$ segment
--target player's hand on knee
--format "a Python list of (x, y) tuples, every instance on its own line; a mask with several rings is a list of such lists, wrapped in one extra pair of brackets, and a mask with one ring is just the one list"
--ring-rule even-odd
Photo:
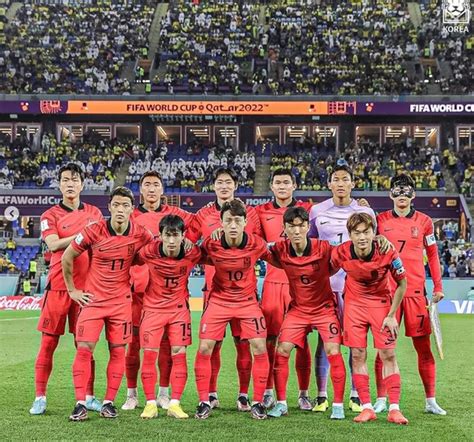
[(433, 303), (437, 303), (444, 298), (444, 293), (442, 292), (434, 292), (432, 297), (432, 301)]
[(385, 236), (381, 235), (377, 235), (376, 238), (375, 238), (382, 254), (386, 254), (391, 250), (395, 250), (394, 246)]
[(397, 337), (399, 333), (399, 326), (398, 322), (396, 318), (391, 316), (388, 316), (384, 319), (381, 330), (382, 332), (386, 327), (389, 330), (393, 338)]
[(76, 302), (81, 306), (85, 306), (92, 302), (93, 296), (92, 294), (85, 292), (84, 291), (75, 289), (76, 290), (69, 291), (69, 296)]

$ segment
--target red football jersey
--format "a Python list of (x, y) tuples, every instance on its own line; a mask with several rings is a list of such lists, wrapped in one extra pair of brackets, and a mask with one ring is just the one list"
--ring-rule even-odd
[[(195, 243), (201, 238), (204, 240), (210, 237), (211, 234), (217, 229), (222, 226), (220, 216), (220, 207), (216, 201), (214, 204), (202, 207), (195, 215), (190, 227), (185, 236)], [(261, 228), (259, 218), (256, 211), (253, 207), (246, 205), (247, 215), (247, 223), (244, 231), (248, 234), (255, 234), (261, 236)], [(205, 281), (206, 289), (209, 290), (216, 269), (212, 266), (205, 266)]]
[(193, 268), (202, 258), (202, 254), (200, 248), (196, 246), (186, 253), (182, 245), (179, 255), (175, 258), (167, 257), (163, 250), (163, 245), (161, 241), (156, 240), (141, 249), (138, 255), (138, 261), (149, 269), (150, 281), (143, 298), (143, 305), (145, 309), (174, 310), (180, 304), (185, 304), (189, 298), (188, 283), (189, 275)]
[(427, 253), (428, 261), (434, 285), (434, 292), (442, 291), (442, 281), (438, 251), (434, 230), (433, 223), (430, 217), (412, 208), (406, 217), (400, 217), (392, 210), (381, 213), (377, 217), (378, 232), (386, 237), (395, 247), (400, 255), (407, 273), (407, 291), (405, 297), (425, 296), (425, 271), (423, 253), (424, 248)]
[[(283, 215), (289, 207), (303, 207), (309, 212), (312, 206), (312, 203), (293, 199), (289, 206), (285, 207), (280, 207), (275, 200), (255, 207), (259, 218), (262, 230), (263, 238), (270, 243), (285, 240), (286, 236), (284, 232), (283, 221)], [(288, 278), (284, 270), (276, 268), (270, 264), (267, 264), (266, 281), (277, 283), (288, 283)]]
[(258, 236), (244, 233), (244, 237), (242, 243), (239, 247), (230, 247), (225, 240), (224, 234), (219, 241), (208, 238), (202, 243), (202, 248), (208, 260), (212, 262), (215, 267), (215, 273), (212, 281), (210, 287), (209, 299), (215, 300), (225, 303), (244, 303), (257, 300), (257, 282), (254, 267), (258, 259), (268, 253), (267, 245), (263, 239)]
[(372, 252), (364, 259), (357, 258), (352, 241), (348, 241), (333, 249), (331, 257), (331, 261), (334, 268), (342, 268), (346, 273), (346, 278), (344, 290), (344, 296), (345, 302), (351, 302), (358, 305), (376, 307), (389, 303), (391, 294), (390, 281), (390, 273), (396, 281), (406, 278), (406, 274), (401, 260), (396, 251), (392, 250), (386, 254), (381, 254), (378, 245), (374, 242)]
[[(43, 241), (50, 235), (55, 234), (61, 239), (76, 235), (88, 225), (99, 221), (103, 219), (102, 213), (97, 207), (81, 202), (78, 209), (74, 210), (61, 203), (52, 207), (43, 213), (41, 217), (41, 234)], [(46, 290), (67, 290), (62, 273), (61, 259), (65, 249), (51, 252), (51, 258), (47, 281)], [(88, 254), (82, 254), (74, 260), (74, 273), (73, 275), (75, 286), (80, 289), (84, 289), (84, 285), (89, 265), (89, 258)]]
[(334, 297), (330, 284), (330, 266), (332, 246), (326, 241), (315, 239), (308, 239), (307, 246), (302, 256), (297, 256), (295, 251), (289, 240), (281, 241), (276, 242), (270, 249), (271, 253), (280, 263), (289, 280), (291, 301), (290, 308), (295, 308), (305, 313), (312, 314), (317, 313), (325, 303), (333, 301)]
[[(177, 215), (181, 217), (185, 224), (185, 229), (188, 229), (193, 218), (192, 214), (177, 207), (164, 204), (162, 204), (154, 211), (149, 211), (141, 205), (134, 209), (132, 216), (133, 222), (146, 228), (153, 233), (155, 237), (159, 236), (159, 224), (163, 217), (167, 215)], [(134, 293), (143, 293), (148, 285), (149, 279), (148, 268), (145, 266), (132, 266), (131, 271), (131, 280)]]
[(109, 222), (105, 220), (87, 227), (79, 234), (71, 244), (75, 251), (82, 253), (87, 249), (91, 259), (84, 290), (94, 295), (93, 304), (118, 304), (131, 301), (130, 268), (139, 249), (153, 240), (153, 234), (143, 227), (130, 222), (128, 227), (123, 235), (117, 235)]

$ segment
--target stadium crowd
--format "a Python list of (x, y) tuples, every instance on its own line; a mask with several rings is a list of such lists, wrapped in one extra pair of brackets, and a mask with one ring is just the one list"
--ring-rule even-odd
[(174, 146), (169, 148), (163, 143), (157, 147), (151, 146), (136, 150), (134, 154), (134, 160), (129, 167), (126, 183), (134, 190), (138, 190), (138, 183), (141, 175), (147, 170), (156, 170), (162, 176), (167, 191), (184, 192), (212, 192), (213, 172), (220, 167), (233, 167), (239, 177), (239, 192), (252, 192), (254, 183), (256, 167), (255, 162), (255, 154), (234, 152), (231, 148), (217, 145), (208, 148), (195, 143), (184, 146)]
[(7, 25), (8, 37), (6, 44), (0, 46), (0, 93), (101, 93), (121, 94), (130, 92), (130, 82), (122, 76), (124, 64), (129, 61), (134, 61), (139, 54), (147, 51), (149, 29), (152, 21), (155, 8), (138, 1), (132, 2), (111, 3), (108, 7), (93, 5), (69, 6), (57, 5), (39, 5), (26, 3), (18, 10), (14, 19)]
[[(177, 0), (170, 2), (160, 26), (160, 39), (157, 51), (158, 74), (152, 80), (154, 91), (171, 93), (296, 94), (425, 94), (429, 84), (438, 83), (442, 94), (467, 94), (472, 92), (472, 60), (474, 37), (461, 34), (448, 34), (439, 24), (441, 12), (437, 2), (421, 3), (418, 27), (414, 25), (406, 3), (393, 0), (370, 2), (366, 0), (348, 0), (341, 2), (326, 0), (307, 1), (281, 0), (266, 3), (262, 12), (261, 5), (250, 1), (192, 2)], [(124, 65), (149, 56), (148, 40), (157, 2), (141, 0), (136, 2), (110, 2), (107, 6), (87, 5), (24, 4), (9, 23), (0, 20), (0, 90), (9, 93), (60, 93), (127, 94), (133, 92), (131, 83), (124, 75)], [(410, 62), (421, 67), (422, 74), (408, 70)]]
[(44, 134), (41, 143), (35, 147), (30, 143), (21, 139), (9, 144), (5, 143), (0, 143), (0, 188), (6, 189), (30, 187), (37, 188), (58, 188), (57, 173), (61, 165), (67, 162), (76, 162), (82, 167), (86, 175), (84, 186), (86, 190), (110, 191), (114, 186), (115, 174), (122, 161), (122, 154), (130, 148), (129, 144), (122, 142), (98, 140), (92, 138), (82, 143), (73, 144), (66, 140), (58, 142), (52, 134)]
[(271, 170), (281, 167), (291, 168), (296, 177), (298, 186), (301, 190), (320, 190), (328, 188), (326, 183), (335, 159), (345, 161), (353, 168), (355, 175), (355, 188), (362, 190), (388, 190), (390, 186), (390, 179), (394, 176), (403, 171), (409, 172), (415, 181), (417, 189), (445, 190), (445, 180), (441, 168), (440, 153), (427, 146), (423, 146), (409, 139), (405, 142), (399, 143), (388, 142), (381, 145), (371, 141), (360, 139), (357, 145), (350, 144), (340, 155), (325, 151), (321, 145), (315, 145), (309, 149), (302, 149), (296, 153), (290, 149), (285, 152), (272, 156)]

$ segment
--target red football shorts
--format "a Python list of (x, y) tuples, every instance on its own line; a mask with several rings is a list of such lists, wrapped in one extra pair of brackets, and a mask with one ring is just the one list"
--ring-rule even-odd
[(96, 305), (92, 304), (82, 308), (78, 318), (76, 333), (76, 340), (79, 342), (98, 342), (102, 329), (105, 324), (106, 338), (109, 343), (121, 345), (131, 342), (132, 336), (132, 310), (131, 303), (128, 302), (124, 304), (108, 305)]
[(396, 347), (396, 341), (386, 327), (382, 332), (381, 330), (383, 321), (389, 312), (391, 307), (388, 302), (386, 306), (376, 307), (371, 307), (356, 305), (350, 302), (345, 302), (344, 310), (343, 333), (343, 342), (347, 347), (363, 348), (367, 348), (367, 335), (370, 327), (373, 337), (375, 349), (390, 349)]
[[(234, 319), (230, 321), (230, 325), (231, 333), (234, 338), (241, 339), (241, 332), (240, 321), (235, 319)], [(208, 296), (209, 292), (207, 291), (203, 291), (203, 309), (206, 310), (208, 302)], [(225, 332), (224, 335), (225, 337)]]
[(265, 319), (261, 310), (257, 302), (246, 303), (241, 305), (237, 304), (220, 304), (210, 299), (201, 319), (199, 337), (202, 339), (209, 339), (217, 341), (222, 341), (225, 335), (226, 325), (232, 321), (238, 321), (240, 330), (240, 339), (266, 338), (267, 335)]
[(324, 342), (342, 343), (342, 332), (335, 305), (329, 304), (323, 307), (315, 313), (307, 313), (295, 308), (290, 309), (286, 315), (282, 325), (279, 338), (279, 342), (289, 342), (301, 348), (305, 346), (306, 336), (311, 330), (316, 329)]
[(143, 307), (143, 299), (144, 293), (132, 293), (132, 321), (133, 327), (139, 327), (142, 315)]
[(416, 296), (412, 297), (404, 297), (396, 315), (397, 319), (400, 325), (403, 317), (405, 328), (405, 335), (408, 337), (417, 337), (431, 334), (431, 325), (429, 315), (427, 298), (424, 296)]
[(279, 335), (285, 315), (288, 309), (291, 299), (289, 291), (289, 284), (285, 283), (268, 282), (264, 280), (262, 292), (261, 308), (264, 315), (267, 326), (267, 335), (270, 336), (275, 337)]
[(189, 309), (184, 306), (171, 311), (143, 310), (142, 319), (140, 326), (140, 342), (141, 348), (160, 348), (163, 336), (167, 333), (171, 346), (188, 346), (192, 344), (191, 329), (191, 317)]
[(80, 305), (71, 299), (67, 291), (57, 291), (47, 290), (43, 296), (41, 312), (37, 328), (41, 332), (53, 335), (63, 335), (65, 331), (66, 320), (68, 320), (69, 328), (69, 333), (75, 333), (77, 320), (80, 310)]

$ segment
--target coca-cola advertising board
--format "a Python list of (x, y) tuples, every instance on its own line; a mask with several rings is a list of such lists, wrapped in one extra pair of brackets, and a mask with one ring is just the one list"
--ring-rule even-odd
[(0, 298), (0, 310), (41, 310), (41, 299), (43, 299), (39, 297), (27, 296), (4, 296)]

